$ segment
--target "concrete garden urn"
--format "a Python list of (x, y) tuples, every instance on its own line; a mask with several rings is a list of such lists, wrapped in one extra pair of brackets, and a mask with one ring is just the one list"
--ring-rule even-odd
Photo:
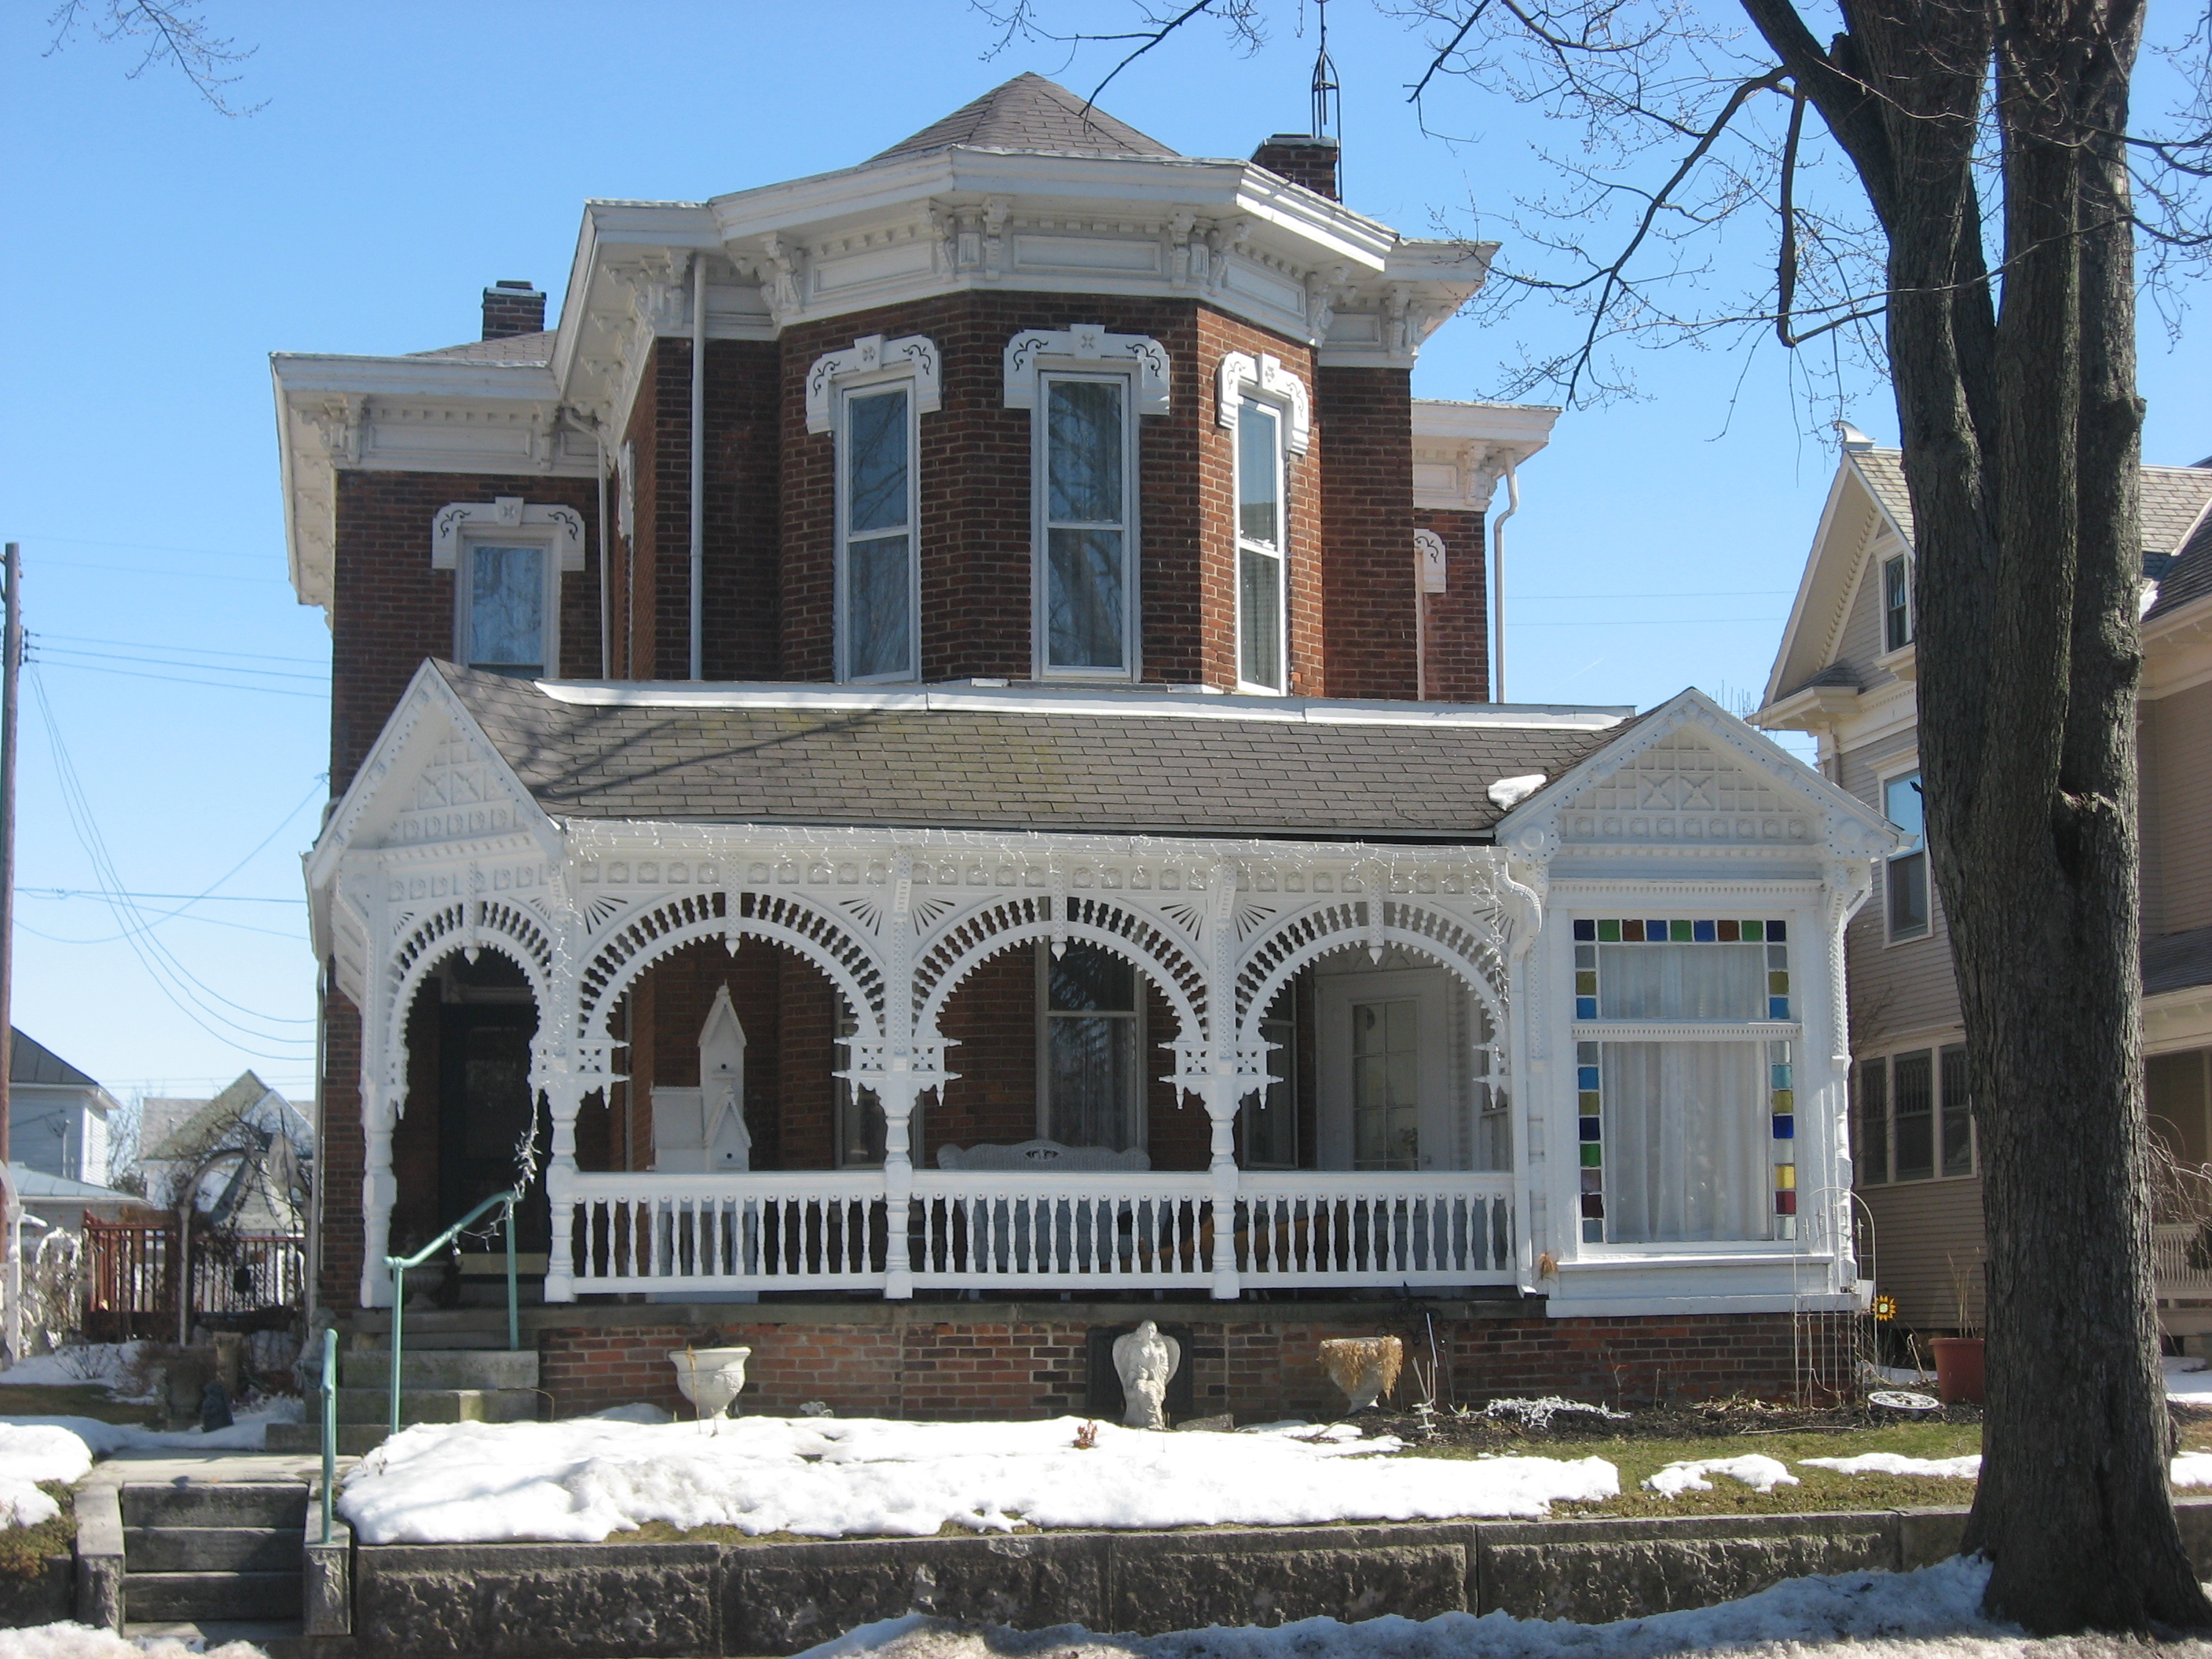
[(1347, 1395), (1347, 1415), (1375, 1408), (1381, 1396), (1393, 1389), (1402, 1365), (1403, 1352), (1401, 1339), (1392, 1335), (1325, 1340), (1319, 1345), (1321, 1363), (1334, 1384)]
[(666, 1355), (676, 1370), (679, 1391), (704, 1416), (719, 1418), (724, 1414), (743, 1389), (745, 1380), (745, 1366), (752, 1351), (745, 1346), (670, 1350)]
[(1167, 1389), (1181, 1362), (1181, 1346), (1176, 1339), (1161, 1334), (1155, 1322), (1148, 1320), (1113, 1342), (1112, 1357), (1125, 1394), (1124, 1425), (1137, 1429), (1165, 1430), (1164, 1400)]

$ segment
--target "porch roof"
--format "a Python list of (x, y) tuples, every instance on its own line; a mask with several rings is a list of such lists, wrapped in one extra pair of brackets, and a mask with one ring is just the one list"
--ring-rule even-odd
[(435, 667), (542, 808), (552, 817), (690, 822), (1486, 842), (1504, 810), (1489, 797), (1492, 783), (1538, 773), (1554, 780), (1622, 733), (1633, 711), (1185, 697), (1169, 692), (793, 685), (698, 686), (684, 683), (610, 687), (537, 684), (439, 663)]

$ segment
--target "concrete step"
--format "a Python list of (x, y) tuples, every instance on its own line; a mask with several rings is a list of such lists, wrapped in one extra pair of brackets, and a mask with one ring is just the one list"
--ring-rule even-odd
[[(319, 1421), (301, 1424), (269, 1424), (265, 1432), (265, 1450), (270, 1453), (300, 1454), (319, 1454), (321, 1448)], [(378, 1447), (388, 1436), (381, 1419), (374, 1424), (340, 1423), (337, 1429), (337, 1455), (343, 1456), (362, 1456)]]
[[(400, 1398), (401, 1424), (531, 1421), (538, 1418), (540, 1397), (534, 1389), (403, 1389)], [(386, 1424), (389, 1421), (390, 1399), (387, 1388), (341, 1388), (337, 1391), (337, 1417), (340, 1424)]]
[(276, 1528), (298, 1534), (305, 1524), (308, 1487), (299, 1481), (262, 1483), (209, 1481), (125, 1484), (118, 1493), (125, 1528)]
[(126, 1620), (298, 1620), (302, 1606), (302, 1574), (296, 1570), (291, 1571), (126, 1573), (124, 1582)]
[(240, 1571), (299, 1571), (302, 1536), (298, 1529), (199, 1527), (164, 1527), (161, 1528), (126, 1528), (125, 1534), (125, 1571), (129, 1574)]
[[(400, 1361), (403, 1388), (491, 1389), (536, 1388), (539, 1381), (539, 1357), (534, 1350), (460, 1349), (417, 1350), (413, 1345), (410, 1339)], [(391, 1364), (388, 1349), (363, 1347), (341, 1352), (339, 1358), (341, 1389), (388, 1388)]]
[(173, 1641), (194, 1654), (210, 1651), (234, 1642), (246, 1642), (273, 1659), (324, 1659), (324, 1656), (351, 1652), (353, 1638), (310, 1638), (304, 1635), (301, 1620), (296, 1616), (285, 1620), (144, 1620), (125, 1623), (121, 1634), (127, 1639), (142, 1644), (159, 1638)]

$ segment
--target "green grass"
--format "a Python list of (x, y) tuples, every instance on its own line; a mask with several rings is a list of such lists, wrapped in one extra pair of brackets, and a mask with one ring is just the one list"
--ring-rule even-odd
[(33, 1527), (9, 1527), (0, 1529), (0, 1577), (30, 1578), (42, 1573), (45, 1557), (72, 1553), (75, 1528), (72, 1492), (64, 1482), (42, 1482), (40, 1489), (56, 1498), (61, 1507), (58, 1516)]
[[(1912, 1476), (1850, 1475), (1797, 1466), (1803, 1457), (1848, 1457), (1883, 1451), (1923, 1458), (1950, 1458), (1979, 1451), (1982, 1434), (1978, 1425), (1926, 1423), (1851, 1431), (1765, 1432), (1674, 1439), (1616, 1437), (1532, 1438), (1481, 1449), (1415, 1447), (1412, 1455), (1464, 1458), (1500, 1454), (1559, 1458), (1602, 1457), (1619, 1469), (1621, 1497), (1599, 1503), (1553, 1504), (1558, 1516), (1796, 1513), (1972, 1504), (1976, 1484), (1972, 1480)], [(1801, 1482), (1762, 1494), (1723, 1474), (1709, 1477), (1715, 1490), (1666, 1498), (1642, 1491), (1641, 1481), (1672, 1462), (1731, 1458), (1760, 1454), (1781, 1461)]]
[(152, 1407), (147, 1404), (122, 1402), (110, 1398), (105, 1387), (98, 1384), (0, 1384), (0, 1417), (40, 1415), (76, 1415), (112, 1423), (143, 1425), (149, 1422)]

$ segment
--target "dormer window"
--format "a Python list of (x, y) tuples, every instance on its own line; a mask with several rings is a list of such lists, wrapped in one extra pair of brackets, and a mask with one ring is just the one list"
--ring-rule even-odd
[(858, 337), (849, 349), (818, 356), (809, 369), (805, 398), (809, 432), (834, 434), (836, 447), (835, 564), (836, 676), (847, 682), (912, 682), (920, 675), (919, 416), (939, 408), (940, 377), (937, 348), (924, 336), (886, 339), (879, 335)]
[(1287, 690), (1288, 487), (1289, 456), (1306, 453), (1310, 437), (1310, 402), (1304, 384), (1273, 356), (1230, 353), (1222, 361), (1217, 391), (1218, 423), (1233, 429), (1236, 482), (1237, 661), (1239, 690), (1279, 695)]
[(1885, 652), (1900, 651), (1913, 641), (1909, 559), (1902, 554), (1884, 560), (1881, 568)]

